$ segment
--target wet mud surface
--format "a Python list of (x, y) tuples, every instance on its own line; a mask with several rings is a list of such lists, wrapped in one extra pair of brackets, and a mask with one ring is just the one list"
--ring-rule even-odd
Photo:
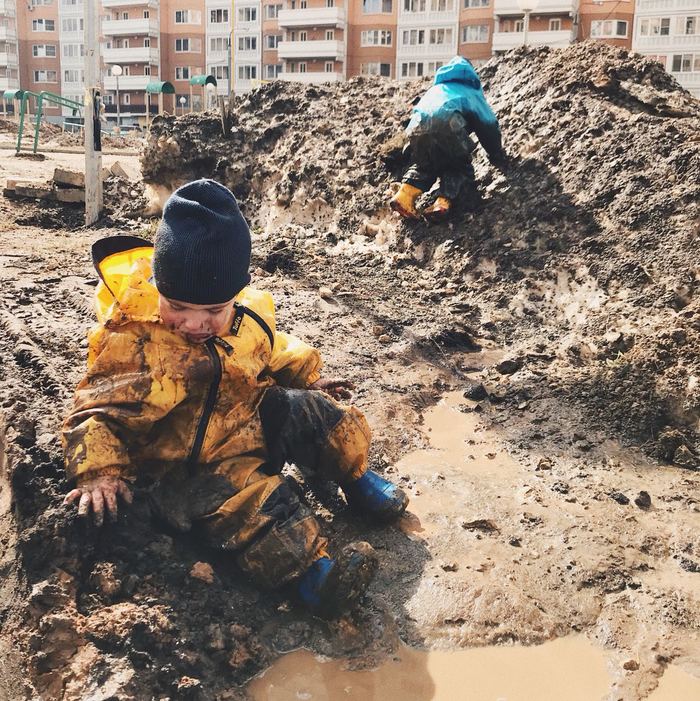
[[(332, 491), (299, 486), (338, 546), (360, 537), (380, 552), (380, 572), (362, 609), (348, 619), (326, 624), (295, 610), (284, 595), (260, 594), (227, 560), (156, 522), (141, 497), (119, 521), (97, 534), (59, 504), (66, 488), (58, 438), (60, 419), (84, 368), (95, 276), (89, 261), (89, 243), (127, 225), (98, 230), (15, 223), (11, 202), (0, 228), (0, 404), (3, 471), (0, 493), (0, 698), (94, 699), (243, 699), (247, 680), (299, 646), (366, 670), (391, 658), (401, 641), (415, 647), (454, 649), (508, 643), (537, 644), (579, 632), (606, 656), (609, 700), (645, 699), (670, 672), (700, 678), (700, 588), (698, 434), (699, 319), (697, 259), (700, 107), (653, 64), (604, 47), (581, 45), (566, 52), (511, 53), (481, 71), (515, 163), (506, 175), (491, 170), (478, 154), (479, 199), (463, 206), (449, 225), (403, 225), (384, 209), (389, 186), (400, 170), (401, 156), (390, 142), (408, 116), (410, 99), (426, 86), (353, 81), (340, 87), (268, 86), (242, 101), (233, 137), (223, 142), (217, 116), (161, 120), (142, 159), (144, 179), (164, 191), (193, 176), (217, 177), (235, 189), (254, 228), (254, 284), (275, 294), (281, 326), (318, 346), (326, 361), (326, 374), (347, 377), (357, 384), (355, 399), (376, 432), (371, 465), (399, 482), (413, 498), (409, 513), (397, 527), (382, 529), (359, 522)], [(342, 131), (310, 128), (331, 103), (341, 118)]]

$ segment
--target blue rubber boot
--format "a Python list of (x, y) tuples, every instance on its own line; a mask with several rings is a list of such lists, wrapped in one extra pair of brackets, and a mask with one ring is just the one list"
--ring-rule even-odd
[(378, 566), (378, 559), (373, 548), (367, 542), (355, 542), (345, 546), (337, 559), (322, 557), (315, 561), (298, 581), (297, 592), (302, 602), (313, 614), (326, 619), (336, 618), (354, 607), (366, 590), (375, 574)]
[(406, 510), (409, 500), (405, 492), (373, 471), (369, 470), (362, 477), (350, 483), (341, 485), (347, 501), (351, 508), (371, 516), (383, 522), (389, 522), (398, 518)]

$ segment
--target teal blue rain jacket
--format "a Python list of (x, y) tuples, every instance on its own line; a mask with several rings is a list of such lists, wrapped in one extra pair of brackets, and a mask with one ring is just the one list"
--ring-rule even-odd
[(434, 78), (434, 84), (423, 96), (413, 109), (412, 116), (406, 131), (409, 135), (420, 126), (424, 126), (437, 122), (448, 122), (453, 114), (458, 113), (464, 117), (470, 130), (474, 132), (490, 157), (497, 157), (501, 152), (501, 134), (496, 116), (486, 101), (478, 75), (469, 61), (458, 56), (445, 65), (439, 68)]

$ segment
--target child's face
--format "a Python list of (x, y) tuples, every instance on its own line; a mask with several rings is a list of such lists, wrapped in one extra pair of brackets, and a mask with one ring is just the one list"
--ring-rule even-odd
[(167, 327), (183, 336), (192, 343), (203, 343), (213, 336), (224, 336), (231, 325), (234, 299), (222, 304), (212, 305), (198, 305), (172, 300), (160, 295), (159, 300), (159, 310), (162, 321)]

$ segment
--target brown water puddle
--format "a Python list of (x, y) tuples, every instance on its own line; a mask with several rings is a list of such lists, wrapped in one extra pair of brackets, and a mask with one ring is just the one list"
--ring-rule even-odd
[[(421, 529), (416, 529), (414, 519), (408, 518), (400, 525), (406, 531), (432, 531), (431, 526), (448, 518), (465, 515), (465, 495), (470, 493), (470, 487), (490, 483), (498, 486), (498, 490), (508, 494), (508, 485), (518, 483), (522, 475), (522, 468), (502, 447), (490, 430), (485, 427), (480, 414), (472, 410), (476, 403), (465, 399), (460, 392), (450, 392), (425, 414), (424, 430), (431, 444), (429, 449), (417, 450), (404, 457), (396, 466), (399, 473), (410, 475), (417, 485), (417, 493), (411, 496), (410, 513), (420, 521)], [(434, 490), (436, 480), (440, 480), (440, 490)]]
[(649, 695), (646, 701), (697, 701), (700, 697), (700, 679), (685, 672), (678, 667), (671, 665), (665, 671), (656, 690)]
[(560, 701), (599, 701), (609, 689), (611, 682), (604, 653), (592, 645), (583, 636), (571, 636), (533, 647), (516, 646), (479, 648), (459, 651), (419, 651), (404, 647), (399, 650), (396, 658), (371, 671), (349, 671), (344, 661), (327, 659), (302, 650), (284, 656), (262, 675), (251, 682), (247, 689), (253, 701), (335, 701), (340, 699), (351, 701)]

